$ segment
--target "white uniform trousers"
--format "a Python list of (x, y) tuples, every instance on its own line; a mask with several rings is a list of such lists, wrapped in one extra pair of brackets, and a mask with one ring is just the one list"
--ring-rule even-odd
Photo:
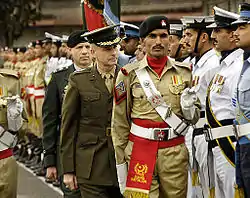
[(233, 198), (234, 196), (235, 191), (234, 187), (235, 181), (235, 169), (227, 160), (223, 154), (220, 148), (218, 146), (214, 148), (213, 149), (214, 162), (215, 180), (215, 197), (222, 198)]

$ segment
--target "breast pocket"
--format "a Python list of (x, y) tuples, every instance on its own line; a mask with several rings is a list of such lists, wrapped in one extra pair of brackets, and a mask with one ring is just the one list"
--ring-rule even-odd
[(101, 101), (101, 93), (95, 92), (85, 92), (87, 93), (83, 93), (82, 98), (82, 102), (81, 113), (83, 117), (99, 117), (100, 113), (103, 109), (102, 108), (103, 105)]
[(239, 101), (239, 104), (242, 106), (249, 106), (250, 94), (250, 80), (248, 79), (242, 79), (242, 81), (239, 85), (238, 89), (239, 93), (238, 97)]

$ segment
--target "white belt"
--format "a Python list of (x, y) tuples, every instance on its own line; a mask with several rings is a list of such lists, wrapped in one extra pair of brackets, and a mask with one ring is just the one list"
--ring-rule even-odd
[(206, 119), (204, 118), (200, 118), (196, 124), (195, 123), (195, 128), (203, 128), (206, 123)]
[(34, 91), (34, 95), (37, 96), (44, 96), (45, 95), (45, 91), (42, 87), (41, 89), (35, 89)]
[(250, 134), (250, 123), (246, 123), (248, 124), (236, 125), (229, 125), (216, 128), (209, 129), (205, 129), (205, 134), (206, 140), (210, 141), (213, 140), (230, 136), (234, 136), (238, 139), (240, 137), (245, 136)]
[(173, 128), (145, 128), (137, 125), (133, 123), (132, 122), (131, 129), (131, 133), (136, 136), (147, 139), (161, 141), (166, 141), (174, 138), (179, 137), (179, 136), (175, 134)]
[(34, 88), (32, 87), (26, 87), (27, 94), (33, 94), (34, 92)]

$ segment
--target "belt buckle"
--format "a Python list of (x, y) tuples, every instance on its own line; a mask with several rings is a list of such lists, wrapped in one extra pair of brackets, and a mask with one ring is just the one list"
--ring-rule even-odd
[(204, 130), (205, 140), (208, 142), (213, 140), (212, 136), (211, 129), (208, 125), (204, 125), (203, 132)]
[(111, 136), (111, 127), (107, 127), (106, 130), (106, 136)]
[(169, 133), (170, 129), (162, 128), (156, 128), (153, 130), (154, 136), (154, 140), (163, 141), (167, 141), (169, 137)]

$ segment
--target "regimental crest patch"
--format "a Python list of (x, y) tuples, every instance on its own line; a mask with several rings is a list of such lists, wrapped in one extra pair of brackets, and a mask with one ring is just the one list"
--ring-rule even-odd
[(115, 100), (116, 104), (118, 104), (122, 102), (127, 96), (126, 92), (126, 88), (124, 82), (125, 81), (120, 81), (115, 87)]

